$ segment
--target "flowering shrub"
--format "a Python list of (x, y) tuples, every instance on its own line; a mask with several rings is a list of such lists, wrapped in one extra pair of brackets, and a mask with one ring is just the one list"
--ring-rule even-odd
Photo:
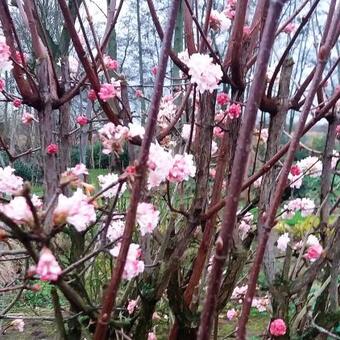
[[(140, 3), (111, 1), (104, 10), (97, 0), (85, 3), (60, 0), (49, 3), (27, 0), (14, 2), (0, 1), (0, 291), (5, 298), (1, 306), (1, 334), (27, 331), (36, 317), (41, 321), (55, 319), (53, 326), (62, 338), (79, 339), (84, 336), (98, 340), (115, 338), (136, 339), (210, 339), (213, 325), (216, 338), (233, 326), (236, 339), (286, 337), (317, 338), (320, 334), (339, 337), (337, 318), (340, 255), (339, 200), (339, 108), (340, 88), (336, 87), (339, 10), (334, 1), (303, 2), (268, 1), (248, 2), (233, 0), (180, 4), (180, 0)], [(33, 311), (22, 306), (35, 298), (46, 308)], [(309, 29), (317, 21), (320, 38), (315, 47), (315, 32)], [(42, 169), (38, 177), (32, 169)]]

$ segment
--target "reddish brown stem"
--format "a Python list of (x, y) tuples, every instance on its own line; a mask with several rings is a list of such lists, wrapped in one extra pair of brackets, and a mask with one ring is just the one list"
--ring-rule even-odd
[(231, 174), (230, 184), (228, 190), (227, 202), (220, 235), (217, 241), (213, 264), (209, 280), (207, 295), (202, 314), (198, 336), (199, 340), (208, 339), (210, 335), (214, 313), (215, 313), (222, 275), (223, 266), (228, 253), (233, 230), (235, 225), (239, 199), (242, 188), (242, 182), (245, 172), (252, 139), (250, 131), (253, 131), (255, 125), (259, 101), (258, 95), (264, 91), (264, 84), (263, 80), (265, 76), (272, 47), (274, 43), (275, 32), (277, 27), (280, 14), (285, 0), (271, 2), (267, 19), (265, 25), (264, 31), (259, 50), (259, 54), (254, 77), (254, 81), (251, 85), (248, 99), (241, 128)]
[(150, 147), (156, 128), (158, 112), (162, 95), (163, 88), (169, 53), (178, 10), (180, 4), (180, 0), (173, 0), (169, 13), (169, 18), (166, 31), (164, 36), (155, 86), (155, 90), (151, 101), (145, 135), (142, 145), (138, 163), (136, 176), (126, 217), (126, 222), (118, 257), (115, 268), (112, 274), (111, 280), (103, 299), (103, 305), (100, 317), (99, 317), (94, 337), (94, 340), (101, 340), (106, 338), (107, 327), (117, 294), (126, 261), (126, 259), (130, 244), (135, 223), (137, 206), (141, 197), (141, 193), (143, 188), (147, 169), (147, 163)]
[[(238, 326), (238, 339), (242, 340), (246, 338), (246, 326), (248, 319), (252, 301), (255, 293), (257, 280), (270, 232), (274, 224), (277, 210), (281, 202), (281, 198), (286, 185), (289, 172), (294, 159), (295, 152), (297, 148), (305, 126), (306, 121), (320, 82), (322, 78), (322, 74), (331, 50), (333, 39), (339, 34), (337, 25), (340, 19), (340, 5), (338, 5), (336, 12), (333, 17), (332, 24), (329, 31), (325, 31), (326, 40), (325, 44), (321, 46), (319, 50), (318, 61), (310, 89), (307, 96), (300, 118), (298, 126), (294, 134), (290, 144), (286, 159), (282, 168), (274, 194), (269, 207), (263, 227), (263, 233), (259, 242), (253, 266), (248, 281), (248, 289), (244, 299), (242, 311)], [(329, 16), (334, 13), (329, 12)]]

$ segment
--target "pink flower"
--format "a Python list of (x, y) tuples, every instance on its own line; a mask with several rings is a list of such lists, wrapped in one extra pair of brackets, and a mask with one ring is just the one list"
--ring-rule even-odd
[(10, 49), (6, 42), (4, 38), (0, 36), (0, 73), (3, 71), (8, 71), (12, 68), (12, 64), (9, 60), (10, 56)]
[(101, 140), (103, 147), (103, 153), (108, 154), (112, 152), (123, 153), (123, 144), (127, 141), (129, 133), (129, 128), (120, 125), (116, 126), (111, 122), (106, 124), (98, 131), (100, 140)]
[(27, 125), (31, 124), (34, 119), (34, 115), (33, 115), (28, 112), (24, 112), (21, 119), (23, 124)]
[(239, 117), (241, 113), (241, 106), (238, 104), (232, 103), (234, 104), (231, 104), (228, 110), (228, 115), (230, 119), (239, 118)]
[(1, 79), (0, 80), (0, 92), (3, 92), (5, 88), (5, 81)]
[[(130, 280), (138, 275), (144, 271), (144, 262), (140, 260), (139, 259), (141, 255), (141, 250), (138, 244), (131, 243), (129, 247), (129, 248), (125, 265), (123, 275), (122, 277), (125, 279)], [(111, 255), (115, 257), (117, 257), (119, 253), (120, 248), (120, 244), (117, 245), (117, 246), (110, 250)]]
[(287, 233), (285, 233), (279, 237), (277, 241), (277, 248), (282, 251), (285, 252), (287, 248), (288, 244), (290, 241), (289, 234)]
[(17, 192), (18, 190), (22, 189), (23, 181), (21, 177), (14, 175), (15, 169), (14, 169), (9, 166), (3, 168), (0, 167), (0, 193), (4, 193), (13, 194)]
[(157, 340), (157, 338), (154, 332), (149, 332), (148, 335), (148, 339), (146, 340)]
[(129, 315), (133, 314), (134, 311), (137, 305), (138, 301), (139, 300), (129, 300), (127, 308)]
[(281, 319), (276, 319), (272, 321), (270, 325), (270, 333), (274, 336), (281, 336), (286, 334), (286, 326), (285, 322)]
[(315, 244), (308, 247), (307, 252), (304, 256), (306, 259), (312, 262), (316, 261), (321, 255), (323, 251), (323, 247), (319, 244)]
[(233, 20), (235, 16), (235, 10), (231, 9), (232, 8), (227, 8), (224, 12), (224, 13), (228, 19), (229, 18), (231, 20)]
[(39, 261), (36, 268), (36, 274), (40, 276), (40, 280), (45, 281), (57, 281), (59, 276), (60, 275), (62, 271), (56, 259), (50, 250), (46, 247), (45, 247), (41, 249)]
[(155, 228), (156, 228), (159, 221), (159, 211), (154, 208), (153, 204), (143, 202), (138, 204), (136, 217), (137, 223), (138, 223), (140, 227), (141, 235), (143, 236), (148, 233), (152, 233)]
[(89, 224), (96, 221), (96, 215), (95, 210), (93, 204), (88, 203), (88, 198), (82, 191), (79, 187), (76, 192), (71, 197), (67, 197), (62, 194), (58, 196), (58, 202), (57, 206), (54, 211), (53, 216), (53, 221), (55, 225), (60, 225), (66, 223), (72, 224), (79, 232), (83, 231), (87, 228)]
[(119, 217), (117, 218), (115, 217), (111, 222), (108, 229), (107, 236), (108, 239), (113, 242), (119, 240), (123, 235), (125, 226), (125, 222), (120, 218)]
[(215, 10), (212, 10), (209, 19), (209, 25), (212, 30), (217, 31), (222, 30), (228, 30), (231, 24), (230, 20), (228, 19), (224, 13), (221, 13)]
[(135, 91), (135, 96), (138, 98), (143, 98), (144, 95), (143, 94), (142, 90), (139, 90), (139, 89)]
[(158, 71), (158, 66), (154, 66), (153, 68), (152, 66), (151, 72), (153, 76), (156, 76)]
[(295, 27), (296, 28), (294, 23), (289, 23), (284, 27), (283, 31), (284, 33), (289, 34), (293, 33), (295, 31)]
[(104, 101), (105, 102), (112, 98), (116, 97), (117, 95), (117, 91), (114, 84), (106, 83), (104, 84), (102, 84), (100, 90), (98, 94), (100, 99)]
[(290, 171), (290, 173), (294, 176), (299, 176), (302, 172), (302, 171), (298, 165), (292, 165)]
[(57, 154), (59, 150), (59, 148), (57, 144), (52, 144), (54, 143), (48, 145), (46, 150), (47, 154), (53, 155), (51, 154)]
[(89, 97), (87, 98), (91, 101), (95, 101), (97, 99), (97, 95), (94, 89), (90, 89), (87, 96)]
[(218, 104), (218, 105), (223, 106), (227, 104), (230, 100), (229, 96), (227, 96), (229, 95), (223, 92), (219, 93), (218, 92), (216, 100)]
[(284, 210), (288, 210), (282, 215), (284, 219), (285, 218), (291, 218), (298, 211), (300, 211), (302, 216), (304, 217), (309, 215), (313, 213), (315, 206), (314, 201), (308, 198), (298, 198), (288, 202), (288, 204), (284, 205)]
[(213, 63), (213, 59), (208, 55), (196, 53), (191, 55), (187, 65), (189, 68), (189, 74), (191, 77), (191, 82), (197, 84), (197, 88), (200, 93), (207, 91), (211, 93), (217, 88), (218, 88), (218, 84), (222, 78), (223, 74), (221, 66)]
[(77, 123), (81, 126), (85, 126), (84, 125), (88, 124), (89, 121), (87, 117), (80, 115), (82, 116), (78, 116), (76, 119)]
[(161, 182), (165, 181), (173, 165), (173, 159), (170, 153), (168, 152), (158, 144), (151, 144), (148, 162), (149, 175), (148, 176), (148, 189), (159, 186)]
[(268, 304), (269, 306), (269, 301), (268, 297), (263, 297), (257, 298), (255, 297), (252, 302), (252, 307), (254, 307), (260, 312), (265, 312), (267, 309)]
[(248, 38), (250, 36), (251, 32), (251, 30), (249, 26), (244, 26), (243, 29), (243, 34), (244, 38)]
[(24, 330), (25, 323), (23, 319), (16, 319), (11, 322), (11, 326), (12, 326), (18, 330), (19, 332), (23, 332)]
[(191, 177), (195, 177), (196, 168), (194, 164), (193, 157), (193, 155), (184, 153), (184, 155), (176, 154), (174, 157), (172, 166), (167, 177), (167, 179), (171, 182), (181, 182), (184, 180), (188, 180), (190, 176)]
[(14, 99), (12, 103), (13, 103), (14, 107), (18, 108), (22, 105), (22, 101), (21, 100), (16, 98), (17, 99)]
[(68, 170), (75, 176), (88, 175), (88, 170), (84, 164), (83, 163), (79, 163), (74, 167)]
[(213, 135), (218, 138), (222, 138), (224, 134), (224, 133), (223, 129), (217, 126), (218, 127), (214, 127), (213, 131)]
[(21, 196), (17, 196), (12, 199), (8, 204), (4, 205), (1, 209), (4, 214), (10, 218), (15, 222), (18, 224), (28, 224), (32, 223), (33, 219), (33, 216), (31, 210), (28, 205), (25, 198)]
[(232, 309), (228, 310), (227, 313), (227, 319), (230, 320), (234, 319), (235, 316), (236, 318), (237, 314), (237, 313), (233, 307)]
[(109, 70), (112, 70), (116, 71), (117, 70), (119, 65), (117, 60), (112, 59), (110, 56), (105, 56), (103, 60), (105, 65)]

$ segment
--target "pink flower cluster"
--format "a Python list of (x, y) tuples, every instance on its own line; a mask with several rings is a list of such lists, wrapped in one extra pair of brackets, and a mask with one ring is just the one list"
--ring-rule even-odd
[(15, 328), (20, 332), (22, 333), (24, 330), (25, 323), (23, 319), (16, 319), (11, 322), (11, 326)]
[(130, 123), (128, 128), (124, 126), (120, 125), (115, 126), (112, 122), (106, 124), (98, 131), (100, 140), (101, 140), (103, 147), (103, 153), (108, 154), (112, 152), (121, 153), (123, 152), (123, 148), (124, 144), (127, 140), (138, 136), (143, 139), (145, 131), (143, 127), (136, 123)]
[(90, 223), (95, 222), (96, 218), (95, 210), (93, 204), (88, 203), (88, 197), (84, 195), (82, 190), (78, 188), (71, 197), (67, 197), (63, 194), (59, 195), (57, 207), (55, 209), (53, 215), (53, 221), (55, 225), (58, 225), (66, 223), (72, 224), (78, 232), (84, 231)]
[(237, 0), (227, 0), (227, 5), (224, 11), (225, 14), (228, 19), (233, 20), (235, 16), (235, 13)]
[(236, 317), (237, 317), (238, 314), (237, 311), (233, 308), (228, 310), (226, 315), (228, 320), (232, 320)]
[[(124, 279), (130, 280), (138, 275), (144, 271), (144, 262), (138, 259), (140, 258), (142, 253), (139, 245), (137, 244), (131, 243), (128, 252), (126, 262), (124, 269), (123, 276)], [(121, 244), (118, 244), (117, 246), (113, 248), (110, 252), (113, 257), (118, 257), (119, 252)]]
[(99, 98), (103, 101), (106, 102), (111, 99), (117, 96), (120, 97), (120, 81), (114, 81), (110, 83), (105, 83), (101, 85), (100, 91), (98, 93)]
[(37, 265), (36, 270), (36, 274), (39, 275), (41, 281), (57, 281), (62, 271), (56, 259), (50, 250), (46, 247), (44, 247), (41, 251), (38, 264)]
[(189, 74), (191, 77), (191, 82), (197, 84), (197, 88), (200, 93), (205, 93), (203, 92), (208, 91), (211, 93), (217, 88), (220, 81), (222, 79), (223, 73), (220, 65), (214, 64), (212, 58), (205, 54), (194, 53), (190, 57), (187, 65), (189, 69)]
[(105, 56), (103, 59), (105, 65), (107, 69), (115, 71), (119, 70), (118, 69), (119, 65), (117, 60), (113, 59), (109, 56)]
[(280, 251), (285, 252), (287, 248), (289, 241), (290, 243), (289, 233), (284, 233), (278, 238), (277, 243), (277, 247)]
[(302, 216), (304, 217), (309, 215), (312, 214), (315, 208), (315, 204), (314, 204), (313, 200), (312, 200), (308, 198), (298, 198), (288, 202), (288, 204), (284, 205), (284, 209), (285, 211), (282, 216), (284, 219), (293, 217), (296, 212), (300, 211)]
[(168, 152), (164, 149), (158, 144), (152, 144), (150, 148), (149, 158), (148, 163), (149, 172), (148, 181), (148, 185), (149, 189), (158, 186), (167, 179), (171, 182), (181, 182), (190, 178), (188, 177), (194, 177), (196, 169), (193, 160), (193, 156), (188, 154), (181, 155), (177, 153), (174, 157)]
[(10, 48), (7, 44), (4, 37), (0, 36), (0, 76), (3, 72), (8, 71), (12, 68), (12, 63), (9, 58), (10, 58), (11, 52), (10, 53)]
[(110, 122), (106, 124), (98, 131), (100, 140), (101, 140), (103, 147), (103, 154), (110, 154), (111, 152), (122, 153), (123, 151), (123, 146), (128, 137), (129, 128), (119, 125), (117, 126)]
[(133, 314), (134, 311), (138, 303), (138, 300), (129, 300), (127, 308), (129, 315)]
[(248, 212), (242, 219), (239, 225), (238, 229), (240, 237), (243, 240), (251, 229), (251, 225), (253, 222), (253, 218), (254, 218), (252, 214)]
[(32, 121), (37, 121), (34, 116), (35, 115), (33, 115), (28, 112), (24, 112), (21, 119), (23, 124), (28, 125), (32, 123)]
[[(242, 111), (241, 106), (241, 105), (236, 103), (232, 103), (232, 104), (223, 111), (224, 110), (220, 110), (218, 114), (215, 115), (215, 122), (220, 123), (226, 123), (227, 121), (227, 117), (229, 117), (229, 119), (235, 119), (240, 117)], [(228, 101), (223, 101), (224, 104), (218, 104), (222, 106), (223, 106), (228, 103), (226, 102)], [(217, 98), (218, 102), (222, 103), (222, 101), (222, 99)]]
[(285, 335), (287, 330), (285, 322), (281, 319), (276, 319), (272, 321), (270, 325), (270, 331), (271, 335), (276, 336), (280, 336)]
[(125, 225), (124, 221), (120, 218), (114, 218), (111, 222), (108, 229), (107, 233), (107, 237), (111, 242), (118, 240), (122, 237), (124, 231)]
[(18, 190), (22, 189), (23, 181), (21, 177), (14, 175), (15, 169), (14, 169), (9, 166), (3, 168), (0, 167), (0, 193), (11, 194), (15, 194)]
[(139, 223), (141, 235), (144, 236), (145, 234), (152, 233), (155, 228), (156, 228), (159, 221), (159, 211), (155, 209), (155, 207), (150, 203), (142, 202), (138, 204), (136, 218), (138, 225)]
[(262, 297), (254, 297), (252, 303), (252, 307), (257, 309), (260, 313), (267, 311), (267, 309), (269, 305), (269, 298), (266, 296)]
[(239, 118), (239, 117), (241, 113), (241, 108), (240, 104), (236, 104), (234, 103), (229, 106), (228, 113), (229, 118), (232, 119)]
[(28, 205), (25, 198), (21, 196), (17, 196), (12, 199), (9, 203), (1, 207), (0, 208), (5, 215), (12, 219), (15, 223), (20, 224), (31, 224), (33, 221), (33, 216), (31, 210)]
[(224, 12), (221, 12), (221, 13), (215, 10), (212, 10), (209, 19), (209, 24), (210, 28), (214, 31), (222, 31), (227, 30), (230, 28), (231, 24), (231, 22)]

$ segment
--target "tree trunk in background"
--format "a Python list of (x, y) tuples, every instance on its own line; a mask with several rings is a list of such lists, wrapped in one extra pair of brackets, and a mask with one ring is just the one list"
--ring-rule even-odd
[[(139, 71), (139, 80), (140, 86), (143, 92), (144, 93), (145, 93), (144, 84), (144, 78), (143, 57), (143, 50), (141, 33), (141, 29), (140, 8), (140, 0), (137, 0), (136, 4), (137, 6), (137, 23), (138, 43), (138, 51)], [(145, 100), (142, 98), (140, 99), (141, 103), (141, 120), (142, 124), (144, 124), (146, 120), (146, 109)]]
[[(60, 115), (59, 122), (60, 131), (59, 136), (60, 136), (59, 147), (60, 151), (59, 158), (59, 173), (64, 172), (67, 168), (69, 164), (70, 158), (70, 138), (69, 134), (70, 130), (70, 113), (71, 103), (69, 102), (61, 106), (59, 111)], [(68, 91), (70, 82), (69, 71), (69, 66), (68, 57), (66, 56), (61, 59), (61, 73), (63, 89), (64, 91)]]
[[(39, 83), (39, 89), (42, 102), (42, 108), (38, 111), (41, 151), (43, 161), (44, 183), (44, 192), (45, 202), (48, 202), (56, 191), (58, 184), (58, 175), (56, 163), (57, 157), (53, 154), (47, 154), (46, 150), (48, 145), (55, 142), (53, 134), (54, 126), (53, 113), (51, 99), (51, 94), (49, 88), (49, 78), (48, 63), (47, 59), (41, 59), (40, 63), (37, 67), (37, 72)], [(52, 226), (47, 223), (50, 229)]]
[[(184, 49), (184, 42), (183, 38), (184, 34), (184, 23), (183, 4), (183, 0), (180, 5), (179, 11), (176, 22), (174, 37), (174, 50), (178, 55), (178, 53), (183, 51)], [(178, 67), (172, 62), (172, 66), (171, 73), (173, 79), (174, 77), (173, 84), (179, 84), (182, 82), (181, 81), (177, 79), (180, 77), (180, 71)]]
[[(267, 147), (265, 161), (271, 158), (278, 150), (280, 144), (280, 140), (285, 124), (287, 113), (287, 102), (292, 71), (294, 63), (292, 59), (286, 59), (283, 65), (281, 74), (278, 97), (280, 101), (280, 108), (276, 115), (271, 116), (268, 134)], [(274, 286), (277, 270), (275, 263), (275, 258), (276, 250), (274, 246), (277, 236), (277, 235), (274, 229), (270, 235), (264, 257), (264, 271), (271, 291), (273, 295), (272, 303), (274, 316), (281, 312), (286, 312), (281, 310), (285, 303), (281, 304), (283, 295), (273, 293), (277, 290)], [(258, 225), (259, 237), (261, 237), (262, 231), (262, 216), (267, 210), (270, 204), (277, 177), (280, 171), (280, 167), (275, 166), (265, 175), (262, 181), (259, 206), (259, 219)], [(279, 315), (279, 316), (284, 319), (289, 315)]]

